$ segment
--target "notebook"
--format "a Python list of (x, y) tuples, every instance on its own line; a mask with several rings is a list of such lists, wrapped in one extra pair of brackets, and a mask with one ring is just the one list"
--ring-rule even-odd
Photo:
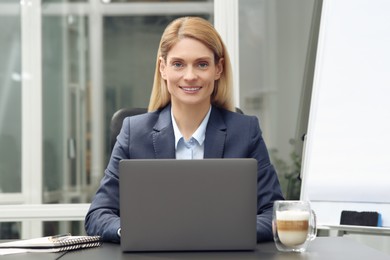
[(20, 240), (9, 242), (0, 243), (0, 255), (33, 252), (60, 252), (93, 247), (97, 247), (102, 244), (100, 236), (73, 236), (70, 234), (65, 234), (63, 235), (49, 236), (30, 239)]
[(253, 159), (206, 159), (200, 160), (146, 159), (144, 160), (122, 160), (119, 165), (120, 183), (121, 251), (201, 251), (226, 250), (254, 250), (256, 245), (257, 180), (257, 161)]

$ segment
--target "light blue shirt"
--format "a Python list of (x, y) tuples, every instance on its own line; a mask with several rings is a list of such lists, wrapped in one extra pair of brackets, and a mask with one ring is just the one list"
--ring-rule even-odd
[(205, 134), (208, 121), (210, 116), (211, 110), (211, 105), (210, 109), (201, 123), (190, 139), (186, 142), (178, 127), (171, 109), (171, 116), (174, 132), (175, 137), (175, 141), (176, 159), (204, 159), (204, 146)]

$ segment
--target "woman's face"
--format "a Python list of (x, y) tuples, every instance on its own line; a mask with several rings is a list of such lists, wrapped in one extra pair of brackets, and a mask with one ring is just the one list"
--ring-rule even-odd
[(209, 107), (211, 101), (210, 97), (214, 89), (214, 82), (219, 79), (223, 69), (222, 63), (222, 59), (215, 65), (213, 52), (202, 43), (196, 40), (189, 38), (184, 38), (174, 45), (168, 53), (166, 61), (160, 58), (160, 72), (163, 79), (166, 80), (168, 90), (171, 95), (171, 99), (172, 105), (181, 106), (188, 105), (200, 107), (205, 106)]

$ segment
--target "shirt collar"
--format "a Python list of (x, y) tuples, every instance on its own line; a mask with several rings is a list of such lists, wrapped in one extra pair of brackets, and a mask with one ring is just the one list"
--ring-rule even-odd
[[(193, 134), (192, 137), (193, 138), (200, 144), (198, 145), (203, 145), (203, 143), (205, 139), (205, 134), (207, 125), (211, 112), (212, 106), (210, 106), (210, 108), (208, 112), (203, 120), (197, 129)], [(175, 150), (177, 147), (177, 145), (181, 138), (183, 138), (184, 139), (178, 127), (172, 112), (172, 108), (171, 111), (171, 118), (173, 126), (175, 138)]]

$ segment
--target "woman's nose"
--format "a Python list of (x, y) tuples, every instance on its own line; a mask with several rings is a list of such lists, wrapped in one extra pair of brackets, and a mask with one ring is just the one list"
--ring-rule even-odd
[(185, 70), (184, 79), (189, 81), (193, 80), (197, 78), (196, 72), (193, 67), (190, 66)]

